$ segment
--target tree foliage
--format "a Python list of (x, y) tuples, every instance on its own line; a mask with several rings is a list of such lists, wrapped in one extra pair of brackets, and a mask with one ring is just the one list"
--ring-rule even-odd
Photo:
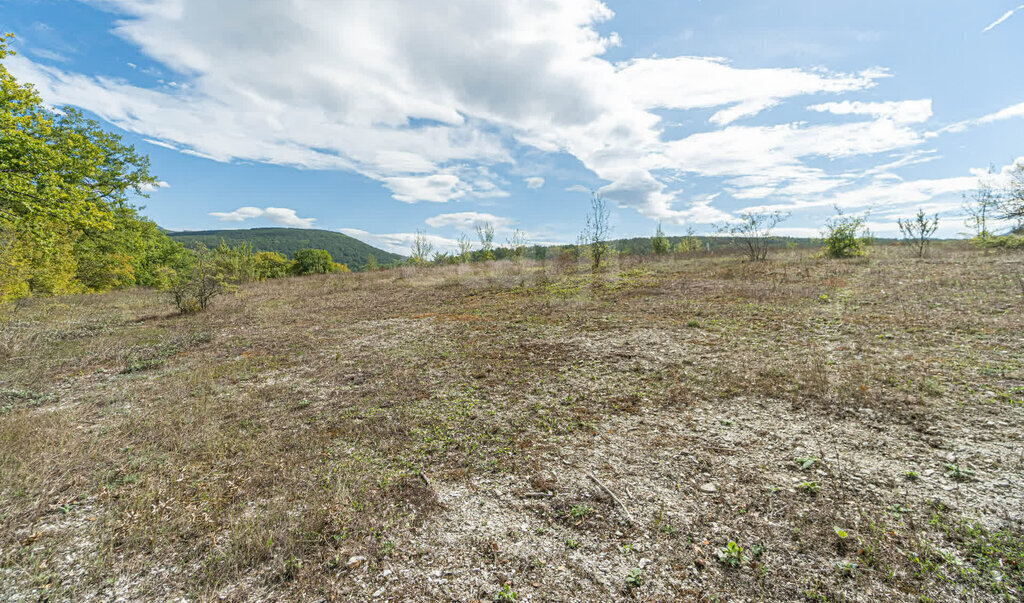
[(846, 215), (836, 207), (837, 215), (826, 222), (825, 233), (823, 239), (825, 256), (833, 258), (844, 258), (865, 255), (866, 241), (865, 217)]
[(143, 219), (129, 202), (131, 195), (142, 196), (157, 181), (149, 172), (149, 159), (69, 106), (54, 112), (47, 108), (31, 85), (17, 82), (1, 61), (13, 53), (7, 46), (10, 35), (0, 37), (0, 260), (0, 301), (34, 294), (41, 295), (103, 290), (134, 285), (167, 286), (166, 268), (172, 270), (183, 261), (183, 250), (169, 241), (150, 220)]
[(652, 250), (655, 255), (663, 255), (668, 253), (671, 247), (668, 239), (664, 233), (660, 222), (655, 233), (651, 240), (651, 246)]

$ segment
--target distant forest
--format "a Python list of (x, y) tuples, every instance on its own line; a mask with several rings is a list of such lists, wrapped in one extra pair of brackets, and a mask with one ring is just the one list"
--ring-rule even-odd
[(290, 259), (294, 257), (295, 252), (301, 249), (320, 249), (328, 251), (335, 262), (347, 265), (354, 270), (360, 270), (364, 268), (371, 254), (379, 264), (384, 265), (403, 260), (403, 256), (382, 250), (339, 232), (311, 229), (279, 228), (254, 228), (252, 229), (167, 232), (170, 238), (188, 247), (198, 242), (214, 249), (223, 240), (227, 245), (234, 247), (244, 244), (250, 244), (255, 251), (264, 251), (281, 253)]

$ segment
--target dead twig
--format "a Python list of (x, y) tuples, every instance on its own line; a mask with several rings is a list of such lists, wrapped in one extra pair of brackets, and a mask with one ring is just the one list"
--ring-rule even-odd
[(591, 473), (587, 473), (587, 476), (594, 482), (617, 503), (627, 521), (630, 526), (633, 526), (635, 522), (627, 507), (622, 502), (607, 486)]

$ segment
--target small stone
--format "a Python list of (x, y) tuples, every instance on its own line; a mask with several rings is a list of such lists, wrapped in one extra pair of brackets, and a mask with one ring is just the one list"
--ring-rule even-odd
[(651, 560), (647, 558), (643, 558), (639, 561), (638, 565), (640, 569), (644, 569), (645, 567), (651, 563)]
[(351, 556), (346, 564), (349, 569), (354, 569), (360, 566), (366, 560), (366, 556)]
[(709, 482), (704, 484), (700, 486), (700, 490), (706, 493), (713, 493), (717, 491), (717, 485), (713, 483)]
[(372, 598), (378, 598), (382, 596), (386, 588), (382, 587), (381, 588), (374, 592), (372, 596), (374, 597)]

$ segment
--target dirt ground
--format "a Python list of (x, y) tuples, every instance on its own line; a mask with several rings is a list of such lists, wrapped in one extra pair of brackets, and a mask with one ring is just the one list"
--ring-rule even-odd
[(245, 285), (198, 315), (178, 316), (160, 292), (139, 291), (25, 302), (5, 309), (0, 337), (0, 600), (672, 601), (1019, 601), (1024, 588), (1024, 255), (986, 253), (949, 242), (919, 261), (899, 247), (875, 247), (867, 258), (839, 262), (789, 250), (758, 264), (727, 255), (617, 260), (594, 275), (575, 263), (496, 263), (285, 279)]

